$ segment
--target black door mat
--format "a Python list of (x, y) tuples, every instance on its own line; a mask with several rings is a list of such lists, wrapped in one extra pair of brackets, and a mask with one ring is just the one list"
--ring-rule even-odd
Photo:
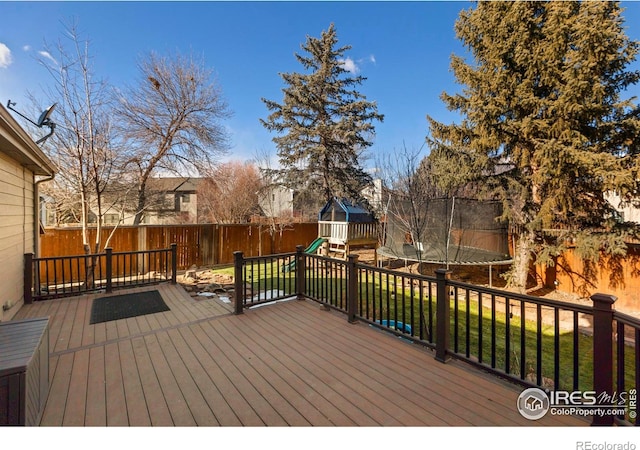
[(92, 304), (90, 324), (94, 324), (121, 319), (160, 312), (169, 311), (170, 309), (163, 300), (161, 295), (157, 290), (149, 291), (114, 296), (95, 298)]

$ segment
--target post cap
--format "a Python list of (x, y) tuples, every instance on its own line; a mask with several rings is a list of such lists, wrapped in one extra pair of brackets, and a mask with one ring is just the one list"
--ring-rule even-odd
[(611, 310), (613, 305), (617, 301), (617, 297), (613, 295), (599, 293), (595, 293), (590, 297), (594, 305), (594, 309), (607, 310)]

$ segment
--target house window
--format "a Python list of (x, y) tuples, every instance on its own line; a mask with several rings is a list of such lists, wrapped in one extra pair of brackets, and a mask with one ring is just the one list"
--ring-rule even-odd
[(119, 223), (119, 214), (105, 214), (104, 219), (104, 224), (111, 225)]
[(190, 201), (190, 194), (186, 193), (188, 194), (182, 194), (182, 202), (185, 203), (189, 203)]

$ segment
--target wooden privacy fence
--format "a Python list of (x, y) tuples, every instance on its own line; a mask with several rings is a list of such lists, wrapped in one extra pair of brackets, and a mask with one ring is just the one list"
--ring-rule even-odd
[[(174, 242), (177, 246), (177, 270), (185, 270), (192, 266), (208, 266), (233, 263), (233, 252), (239, 250), (248, 256), (254, 256), (295, 251), (296, 245), (302, 243), (308, 246), (317, 236), (317, 223), (295, 223), (284, 227), (281, 231), (271, 232), (269, 225), (255, 224), (200, 224), (121, 226), (116, 229), (109, 244), (114, 252), (123, 252), (146, 251), (167, 248)], [(82, 243), (82, 229), (75, 228), (47, 228), (40, 238), (40, 256), (44, 258), (77, 255), (84, 253)], [(105, 227), (102, 231), (101, 242), (105, 242), (112, 231), (113, 227)], [(96, 230), (93, 228), (89, 230), (89, 241), (94, 243)]]

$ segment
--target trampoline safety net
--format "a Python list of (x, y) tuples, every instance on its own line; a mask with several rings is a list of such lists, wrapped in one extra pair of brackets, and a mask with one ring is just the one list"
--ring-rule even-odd
[(491, 265), (512, 263), (509, 253), (508, 229), (506, 223), (496, 219), (502, 215), (502, 206), (500, 202), (482, 201), (454, 197), (452, 198), (434, 199), (423, 202), (418, 206), (414, 203), (391, 198), (388, 205), (383, 230), (384, 245), (378, 249), (378, 254), (383, 257), (428, 263), (460, 265)]

